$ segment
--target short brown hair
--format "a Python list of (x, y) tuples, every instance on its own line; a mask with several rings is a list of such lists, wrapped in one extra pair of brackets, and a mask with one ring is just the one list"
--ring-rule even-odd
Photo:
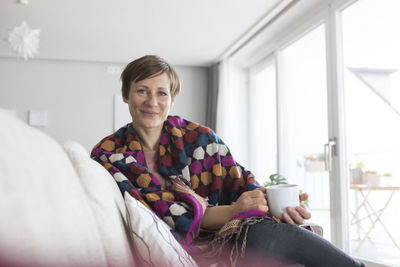
[(165, 60), (158, 56), (152, 55), (146, 55), (131, 62), (126, 66), (121, 75), (122, 87), (122, 93), (124, 98), (128, 98), (131, 84), (133, 82), (137, 82), (141, 81), (150, 77), (157, 76), (166, 73), (170, 80), (170, 92), (173, 99), (180, 91), (180, 81), (177, 73)]

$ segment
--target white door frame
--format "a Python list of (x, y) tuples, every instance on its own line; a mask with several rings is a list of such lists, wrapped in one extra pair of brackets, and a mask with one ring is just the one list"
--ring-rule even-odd
[(347, 160), (345, 128), (345, 118), (343, 86), (342, 38), (342, 34), (339, 13), (330, 5), (326, 27), (327, 71), (328, 121), (328, 131), (329, 139), (334, 139), (336, 143), (332, 161), (333, 166), (330, 172), (330, 199), (332, 242), (337, 246), (347, 252), (350, 251), (348, 207), (348, 169), (346, 165)]
[[(322, 24), (325, 24), (326, 44), (327, 84), (328, 112), (328, 138), (336, 140), (335, 153), (332, 159), (332, 171), (330, 171), (330, 205), (331, 227), (331, 242), (349, 254), (350, 252), (349, 206), (348, 205), (349, 183), (349, 173), (347, 162), (345, 120), (344, 86), (343, 71), (342, 29), (341, 24), (341, 11), (359, 0), (326, 0), (326, 6), (312, 13), (303, 15), (303, 20), (298, 22), (297, 26), (280, 32), (279, 36), (263, 51), (255, 51), (251, 58), (254, 63), (256, 56), (262, 52), (269, 59), (275, 59), (276, 69), (276, 84), (278, 92), (283, 78), (280, 69), (280, 51), (292, 44), (311, 31)], [(389, 266), (384, 264), (374, 262), (370, 260), (360, 259), (368, 266)], [(278, 125), (278, 154), (279, 152), (279, 112), (281, 112), (279, 101), (279, 92), (277, 93)], [(278, 172), (280, 166), (278, 156)]]

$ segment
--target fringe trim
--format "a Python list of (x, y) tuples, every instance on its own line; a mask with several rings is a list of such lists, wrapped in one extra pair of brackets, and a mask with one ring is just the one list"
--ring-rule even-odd
[[(233, 232), (233, 231), (223, 234), (219, 233), (216, 236), (209, 244), (211, 248), (210, 252), (207, 253), (203, 256), (208, 258), (221, 256), (224, 252), (228, 252), (229, 249), (227, 245), (234, 237), (234, 241), (230, 250), (229, 256), (230, 266), (235, 267), (237, 262), (238, 258), (243, 258), (246, 247), (247, 242), (247, 238), (249, 226), (253, 225), (262, 221), (265, 219), (272, 219), (268, 217), (264, 216), (262, 217), (252, 217), (245, 219), (241, 221), (237, 231)], [(239, 239), (243, 231), (244, 235), (242, 245), (239, 244)]]

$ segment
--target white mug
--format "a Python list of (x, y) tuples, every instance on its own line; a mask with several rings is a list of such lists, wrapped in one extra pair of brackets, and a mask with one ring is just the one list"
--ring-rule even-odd
[(286, 210), (287, 207), (294, 207), (299, 206), (299, 192), (298, 185), (294, 184), (280, 184), (278, 185), (266, 186), (267, 203), (269, 208), (269, 213), (278, 218), (282, 219), (282, 215)]

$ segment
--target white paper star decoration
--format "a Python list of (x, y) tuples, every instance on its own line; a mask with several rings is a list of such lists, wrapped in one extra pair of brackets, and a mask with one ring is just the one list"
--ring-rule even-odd
[(22, 57), (26, 60), (29, 58), (33, 58), (34, 54), (38, 54), (39, 43), (39, 39), (40, 29), (30, 29), (27, 25), (25, 21), (23, 21), (20, 26), (16, 26), (13, 30), (9, 32), (8, 41), (10, 44), (13, 51), (17, 53), (18, 57)]

